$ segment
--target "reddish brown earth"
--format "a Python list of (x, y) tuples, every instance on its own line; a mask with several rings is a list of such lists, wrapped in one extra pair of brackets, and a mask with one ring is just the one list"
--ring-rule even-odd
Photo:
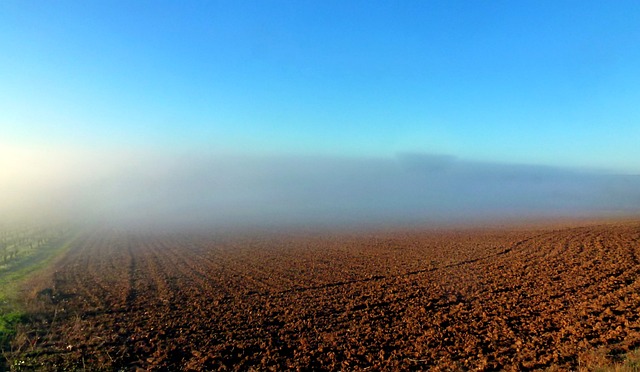
[(58, 263), (49, 281), (41, 281), (33, 292), (52, 287), (53, 295), (37, 295), (30, 306), (39, 311), (15, 341), (12, 362), (52, 369), (77, 367), (89, 369), (208, 370), (281, 370), (286, 369), (371, 370), (532, 370), (550, 367), (577, 368), (580, 354), (602, 346), (617, 354), (640, 346), (640, 221), (566, 226), (351, 233), (280, 233), (241, 235), (225, 234), (137, 234), (117, 232), (95, 232), (77, 240), (72, 250)]

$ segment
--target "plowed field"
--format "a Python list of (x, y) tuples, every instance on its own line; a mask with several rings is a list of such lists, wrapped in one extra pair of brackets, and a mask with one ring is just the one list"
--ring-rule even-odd
[(52, 369), (77, 367), (89, 369), (208, 370), (272, 370), (295, 369), (346, 370), (477, 370), (534, 370), (553, 366), (577, 368), (580, 354), (602, 346), (616, 354), (640, 347), (640, 221), (581, 225), (353, 233), (184, 234), (151, 234), (115, 232), (95, 232), (84, 236), (54, 269), (49, 280), (39, 282), (31, 306), (39, 310), (14, 343), (12, 362)]

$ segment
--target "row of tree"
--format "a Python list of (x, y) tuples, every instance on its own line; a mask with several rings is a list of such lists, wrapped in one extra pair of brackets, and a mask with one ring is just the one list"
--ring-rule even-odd
[(65, 228), (57, 227), (0, 227), (0, 268), (7, 266), (23, 257), (33, 254), (37, 250), (46, 248), (52, 240), (61, 237), (64, 233)]

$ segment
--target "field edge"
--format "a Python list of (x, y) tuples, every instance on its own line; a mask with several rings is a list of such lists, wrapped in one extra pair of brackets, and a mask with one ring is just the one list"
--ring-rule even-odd
[(23, 303), (24, 287), (27, 282), (50, 267), (70, 249), (80, 234), (76, 232), (65, 231), (60, 237), (52, 239), (43, 249), (19, 262), (17, 266), (6, 272), (0, 274), (0, 371), (10, 370), (8, 363), (7, 355), (19, 324), (28, 321), (28, 311)]

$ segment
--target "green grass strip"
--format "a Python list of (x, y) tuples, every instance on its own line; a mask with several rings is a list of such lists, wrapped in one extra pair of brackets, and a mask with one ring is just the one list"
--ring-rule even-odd
[[(54, 259), (69, 250), (79, 234), (72, 235), (66, 234), (68, 236), (61, 238), (53, 239), (45, 245), (39, 248), (31, 254), (24, 256), (8, 265), (0, 269), (0, 350), (6, 350), (12, 338), (15, 334), (17, 325), (26, 319), (26, 315), (18, 304), (19, 289), (22, 283), (34, 274), (50, 265)], [(0, 372), (5, 362), (0, 354)]]
[(19, 285), (34, 273), (49, 265), (52, 260), (68, 250), (75, 239), (75, 236), (71, 238), (61, 239), (56, 239), (29, 255), (23, 257), (10, 265), (0, 270), (0, 309), (11, 303), (15, 302)]

